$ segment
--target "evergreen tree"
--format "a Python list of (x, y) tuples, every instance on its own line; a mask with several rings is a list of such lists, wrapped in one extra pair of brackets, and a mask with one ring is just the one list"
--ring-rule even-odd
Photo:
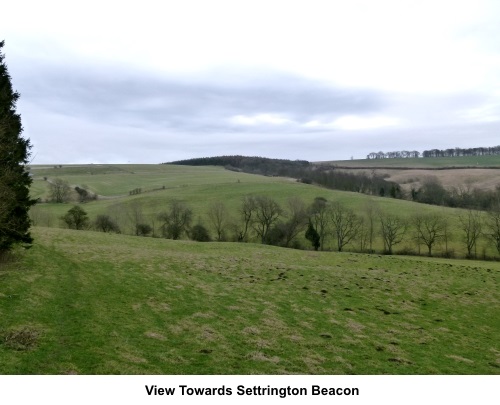
[(30, 208), (35, 202), (29, 195), (29, 188), (32, 181), (26, 166), (30, 153), (31, 145), (29, 140), (21, 137), (22, 128), (20, 115), (16, 113), (16, 103), (20, 95), (13, 90), (10, 76), (7, 69), (2, 51), (5, 42), (0, 40), (0, 253), (9, 249), (16, 243), (30, 244), (33, 240), (29, 232), (30, 222), (28, 214)]
[(320, 236), (314, 227), (311, 220), (309, 220), (308, 228), (307, 229), (305, 234), (305, 238), (309, 240), (316, 251), (318, 250), (321, 244), (320, 243)]

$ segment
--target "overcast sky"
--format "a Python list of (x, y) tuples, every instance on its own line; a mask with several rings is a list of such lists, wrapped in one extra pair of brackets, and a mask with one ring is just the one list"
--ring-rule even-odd
[(33, 163), (156, 163), (196, 157), (235, 154), (316, 161), (363, 158), (371, 151), (420, 150), (435, 148), (490, 146), (500, 145), (500, 1), (382, 0), (287, 0), (77, 1), (5, 1), (1, 3), (0, 40), (5, 39), (4, 53), (14, 87), (21, 95), (18, 105), (25, 131), (33, 145)]

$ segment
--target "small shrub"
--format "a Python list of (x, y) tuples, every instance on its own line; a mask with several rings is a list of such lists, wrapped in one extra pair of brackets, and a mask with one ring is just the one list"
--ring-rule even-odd
[(443, 252), (440, 256), (444, 258), (456, 258), (456, 255), (454, 249), (448, 249), (447, 251)]
[(395, 254), (400, 255), (414, 256), (418, 255), (416, 251), (414, 249), (407, 247), (401, 249), (396, 252), (395, 253)]
[(136, 225), (136, 235), (139, 236), (144, 236), (144, 237), (148, 235), (152, 232), (152, 228), (151, 226), (147, 224), (140, 223)]
[(7, 263), (11, 262), (15, 260), (15, 256), (11, 249), (7, 251), (0, 251), (0, 263)]
[(202, 242), (208, 242), (211, 240), (208, 231), (203, 225), (199, 224), (192, 227), (191, 232), (191, 239), (195, 241)]

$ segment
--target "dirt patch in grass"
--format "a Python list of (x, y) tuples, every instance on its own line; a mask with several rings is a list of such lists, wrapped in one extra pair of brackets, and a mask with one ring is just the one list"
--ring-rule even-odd
[(122, 356), (124, 359), (130, 362), (135, 363), (147, 363), (147, 360), (141, 357), (135, 356), (131, 354), (127, 353), (124, 353)]
[(149, 332), (145, 332), (145, 336), (147, 336), (147, 337), (163, 341), (167, 339), (166, 338), (165, 336), (161, 334), (156, 332), (148, 331)]
[(10, 349), (20, 351), (31, 350), (37, 347), (41, 333), (38, 329), (30, 326), (23, 326), (7, 331), (4, 335), (3, 340), (4, 346)]
[(258, 328), (253, 326), (248, 326), (250, 327), (245, 327), (242, 332), (243, 334), (250, 335), (259, 335), (261, 332)]
[(208, 326), (204, 326), (201, 331), (199, 338), (204, 341), (208, 341), (211, 342), (216, 341), (220, 339), (220, 335), (218, 334), (216, 330)]
[(270, 357), (265, 354), (261, 352), (252, 352), (247, 355), (246, 358), (250, 360), (257, 361), (262, 361), (274, 363), (276, 364), (280, 362), (280, 358), (278, 356), (274, 356)]
[(350, 318), (347, 322), (347, 327), (353, 332), (358, 333), (362, 332), (365, 328), (365, 327), (363, 324), (356, 322), (351, 319)]
[(446, 355), (446, 357), (453, 359), (457, 361), (463, 362), (471, 364), (475, 362), (474, 361), (463, 357), (462, 356), (454, 355)]

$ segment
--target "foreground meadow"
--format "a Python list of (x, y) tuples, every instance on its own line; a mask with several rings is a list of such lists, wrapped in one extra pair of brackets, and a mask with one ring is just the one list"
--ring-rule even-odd
[(16, 262), (0, 263), (0, 373), (5, 374), (500, 374), (500, 336), (499, 291), (500, 263), (344, 253), (301, 251), (254, 244), (222, 243), (200, 243), (38, 227), (33, 230), (36, 243), (30, 250), (20, 253)]

